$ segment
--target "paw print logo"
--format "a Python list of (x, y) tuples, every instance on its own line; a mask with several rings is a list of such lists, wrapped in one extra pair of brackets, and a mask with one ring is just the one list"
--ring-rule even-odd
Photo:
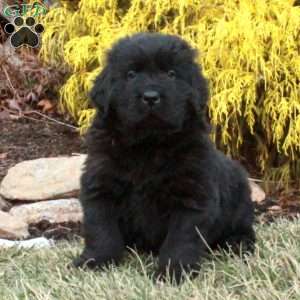
[(43, 24), (36, 24), (34, 17), (27, 17), (25, 21), (22, 17), (19, 16), (14, 19), (13, 23), (7, 23), (4, 28), (5, 32), (10, 35), (10, 42), (13, 47), (17, 48), (23, 45), (29, 46), (33, 48), (38, 47), (40, 40), (40, 35), (44, 30)]

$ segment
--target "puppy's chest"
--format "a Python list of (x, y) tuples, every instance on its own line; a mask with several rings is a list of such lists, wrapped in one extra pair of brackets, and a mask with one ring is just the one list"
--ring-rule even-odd
[(159, 173), (159, 168), (154, 165), (142, 162), (137, 161), (135, 166), (134, 166), (127, 171), (125, 176), (127, 180), (133, 185), (134, 189), (135, 189), (142, 186), (151, 185), (158, 185), (159, 183), (158, 177)]
[(122, 203), (120, 221), (120, 227), (124, 237), (125, 243), (130, 246), (135, 246), (139, 249), (142, 249), (148, 251), (150, 250), (154, 252), (158, 250), (166, 235), (169, 217), (170, 217), (170, 208), (158, 200), (160, 199), (153, 197), (152, 200), (150, 194), (140, 193), (133, 189), (131, 195)]
[(139, 210), (143, 210), (144, 207), (156, 205), (157, 209), (157, 213), (162, 213), (163, 215), (170, 205), (170, 183), (172, 183), (178, 169), (178, 162), (174, 160), (173, 156), (167, 155), (166, 151), (160, 152), (152, 152), (145, 150), (145, 154), (140, 152), (125, 156), (119, 171), (120, 175), (128, 187), (126, 191), (127, 201), (134, 202), (134, 206)]
[(171, 169), (175, 169), (175, 165), (173, 161), (168, 158), (158, 154), (153, 156), (144, 154), (146, 155), (142, 155), (130, 158), (127, 163), (126, 168), (124, 168), (124, 175), (129, 182), (135, 187), (139, 187), (142, 185), (160, 185), (162, 180), (169, 175)]
[(133, 211), (140, 211), (142, 214), (149, 207), (156, 208), (152, 211), (159, 215), (165, 215), (169, 209), (170, 201), (169, 197), (170, 195), (170, 191), (168, 187), (168, 183), (171, 179), (171, 174), (174, 174), (175, 165), (170, 161), (161, 159), (161, 157), (147, 159), (136, 160), (129, 165), (127, 171), (124, 175), (125, 181), (129, 183), (128, 195), (127, 203), (128, 207), (134, 207)]

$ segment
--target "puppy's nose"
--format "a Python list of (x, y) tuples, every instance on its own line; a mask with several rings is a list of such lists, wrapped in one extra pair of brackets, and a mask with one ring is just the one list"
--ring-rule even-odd
[(151, 90), (147, 90), (149, 91), (145, 91), (143, 95), (143, 102), (152, 107), (160, 102), (160, 95), (157, 91)]

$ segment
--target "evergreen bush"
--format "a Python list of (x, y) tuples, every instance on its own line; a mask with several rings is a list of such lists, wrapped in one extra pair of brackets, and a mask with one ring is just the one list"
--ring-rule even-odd
[(44, 20), (45, 29), (41, 56), (47, 61), (58, 66), (69, 67), (70, 75), (60, 90), (62, 108), (68, 111), (78, 123), (83, 131), (89, 126), (95, 110), (89, 105), (88, 92), (95, 77), (103, 67), (106, 50), (119, 38), (136, 32), (149, 31), (177, 34), (191, 43), (200, 53), (199, 60), (211, 85), (211, 96), (209, 113), (213, 127), (212, 137), (219, 148), (236, 158), (245, 159), (256, 166), (268, 177), (286, 183), (300, 178), (300, 23), (300, 7), (290, 0), (210, 0), (206, 1), (194, 0), (82, 0), (78, 1), (60, 1), (60, 6), (52, 8)]

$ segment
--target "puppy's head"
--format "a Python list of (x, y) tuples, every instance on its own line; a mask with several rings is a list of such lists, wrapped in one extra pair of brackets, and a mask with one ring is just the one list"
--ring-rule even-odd
[(181, 130), (187, 121), (202, 122), (208, 96), (207, 83), (203, 76), (199, 67), (195, 62), (196, 51), (191, 48), (188, 44), (177, 36), (146, 33), (142, 33), (125, 38), (116, 43), (108, 54), (107, 63), (101, 73), (96, 80), (91, 93), (91, 97), (97, 108), (101, 109), (104, 120), (108, 121), (113, 115), (117, 127), (126, 129), (135, 128), (146, 131)]

